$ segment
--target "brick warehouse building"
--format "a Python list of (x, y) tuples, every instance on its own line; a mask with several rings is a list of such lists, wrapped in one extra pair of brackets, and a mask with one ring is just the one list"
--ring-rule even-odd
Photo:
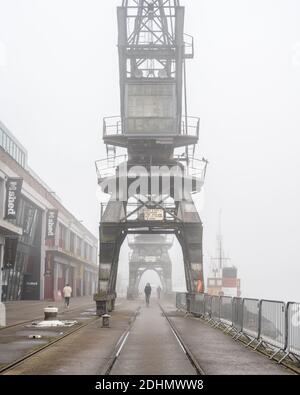
[(47, 299), (51, 300), (59, 298), (65, 283), (69, 283), (73, 289), (73, 296), (79, 296), (92, 295), (96, 290), (98, 273), (97, 262), (97, 256), (98, 240), (86, 227), (69, 212), (51, 190), (27, 165), (27, 151), (0, 121), (0, 259), (2, 278), (2, 300), (32, 300)]

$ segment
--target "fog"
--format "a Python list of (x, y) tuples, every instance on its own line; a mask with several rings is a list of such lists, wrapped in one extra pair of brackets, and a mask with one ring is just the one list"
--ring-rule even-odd
[[(189, 114), (201, 117), (201, 136), (198, 152), (210, 161), (205, 187), (202, 193), (201, 214), (204, 225), (205, 270), (207, 275), (211, 256), (215, 256), (219, 209), (222, 209), (222, 228), (226, 253), (238, 268), (242, 283), (242, 296), (299, 301), (300, 256), (299, 205), (300, 182), (298, 173), (300, 166), (299, 146), (300, 114), (300, 3), (296, 0), (186, 0), (181, 2), (186, 6), (186, 32), (195, 37), (195, 59), (188, 62), (188, 82)], [(104, 157), (106, 152), (101, 139), (101, 117), (119, 114), (119, 99), (116, 8), (122, 0), (0, 0), (0, 119), (23, 144), (29, 152), (29, 164), (62, 199), (67, 208), (96, 234), (99, 220), (99, 208), (94, 161)], [(175, 281), (182, 263), (174, 249), (171, 253), (174, 263)], [(121, 269), (126, 267), (128, 250), (124, 246), (120, 261)]]

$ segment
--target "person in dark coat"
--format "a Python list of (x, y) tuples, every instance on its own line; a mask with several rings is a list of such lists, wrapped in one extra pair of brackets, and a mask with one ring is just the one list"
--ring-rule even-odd
[(146, 285), (144, 290), (145, 294), (147, 308), (149, 306), (150, 302), (150, 298), (152, 290), (150, 283), (146, 283), (148, 284)]

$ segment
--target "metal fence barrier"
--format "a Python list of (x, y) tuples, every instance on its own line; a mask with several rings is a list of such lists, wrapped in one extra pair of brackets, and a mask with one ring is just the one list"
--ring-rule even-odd
[(213, 321), (218, 322), (220, 321), (220, 298), (217, 296), (212, 296), (211, 314), (211, 319), (212, 317)]
[(285, 303), (279, 301), (261, 300), (260, 303), (260, 332), (259, 334), (260, 340), (265, 342), (278, 348), (279, 349), (283, 350), (286, 348), (285, 319)]
[(253, 338), (254, 339), (258, 339), (259, 337), (259, 310), (260, 304), (258, 299), (252, 299), (246, 298), (244, 299), (243, 308), (243, 333)]
[(272, 358), (281, 351), (284, 354), (278, 362), (282, 362), (285, 358), (289, 357), (294, 361), (300, 362), (300, 303), (290, 302), (286, 304), (280, 301), (264, 300), (246, 298), (218, 296), (213, 296), (205, 294), (196, 294), (178, 293), (176, 296), (176, 304), (177, 308), (190, 312), (195, 315), (200, 316), (211, 322), (216, 326), (223, 324), (230, 330), (234, 329), (234, 338), (238, 338), (243, 335), (249, 339), (248, 346), (254, 343), (255, 349), (262, 345), (266, 345), (276, 352), (270, 357)]
[(300, 355), (300, 303), (288, 302), (286, 310), (286, 332), (287, 342), (286, 353), (285, 357), (290, 354), (294, 355), (299, 362)]
[(205, 294), (204, 299), (204, 317), (210, 319), (211, 319), (212, 315), (212, 296), (210, 295)]
[(187, 308), (187, 294), (185, 293), (177, 293), (176, 298), (176, 308), (178, 309), (185, 310), (186, 312)]
[(229, 297), (224, 296), (220, 297), (220, 321), (224, 324), (230, 326), (232, 326), (233, 321), (232, 312), (233, 314), (233, 309), (232, 298), (230, 297)]
[(232, 300), (232, 315), (233, 327), (236, 331), (237, 334), (241, 333), (243, 329), (243, 299), (238, 297), (234, 297)]
[(204, 316), (205, 312), (205, 295), (203, 294), (192, 294), (190, 308), (190, 312), (198, 316)]
[(189, 312), (193, 314), (197, 314), (196, 310), (195, 301), (195, 294), (190, 294), (189, 297)]

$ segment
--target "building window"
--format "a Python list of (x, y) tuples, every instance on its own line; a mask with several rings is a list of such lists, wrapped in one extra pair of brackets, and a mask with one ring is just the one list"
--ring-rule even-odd
[(66, 237), (67, 231), (66, 227), (62, 224), (60, 222), (59, 227), (59, 247), (63, 249), (67, 248), (66, 247)]
[(75, 252), (75, 234), (72, 232), (70, 232), (70, 252), (74, 254)]
[(78, 257), (79, 255), (79, 258), (82, 254), (82, 240), (81, 238), (77, 236), (77, 248), (76, 253)]
[(94, 246), (92, 250), (93, 250), (92, 262), (96, 264), (97, 262), (97, 248), (95, 247)]
[(84, 246), (84, 258), (87, 259), (88, 259), (88, 245), (85, 241)]

